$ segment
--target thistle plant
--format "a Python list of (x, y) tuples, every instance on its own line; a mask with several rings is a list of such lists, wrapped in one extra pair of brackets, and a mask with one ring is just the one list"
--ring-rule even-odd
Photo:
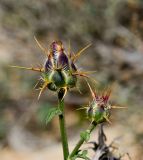
[[(93, 91), (88, 81), (89, 78), (94, 82), (96, 81), (88, 75), (95, 71), (80, 71), (76, 65), (76, 62), (80, 56), (91, 44), (88, 45), (76, 53), (72, 53), (69, 44), (69, 49), (67, 53), (61, 41), (55, 41), (51, 43), (49, 49), (45, 48), (35, 37), (35, 39), (38, 45), (46, 56), (46, 60), (45, 64), (41, 67), (31, 67), (11, 66), (20, 69), (25, 69), (33, 71), (40, 72), (40, 78), (35, 86), (39, 91), (38, 100), (42, 93), (47, 89), (57, 93), (58, 103), (58, 108), (52, 108), (47, 116), (46, 122), (49, 122), (54, 116), (59, 115), (59, 121), (61, 137), (62, 144), (63, 150), (64, 160), (75, 160), (79, 158), (87, 160), (91, 160), (88, 156), (88, 151), (86, 150), (81, 151), (80, 149), (83, 143), (88, 142), (90, 138), (91, 132), (95, 129), (97, 125), (106, 121), (110, 123), (109, 116), (110, 118), (110, 112), (112, 108), (118, 108), (117, 106), (113, 106), (109, 103), (109, 99), (111, 91), (111, 88), (105, 91), (100, 93), (100, 94), (95, 91)], [(77, 88), (77, 81), (79, 76), (84, 78), (86, 81), (92, 96), (92, 102), (87, 105), (86, 109), (86, 113), (89, 120), (89, 127), (84, 131), (80, 133), (80, 139), (70, 154), (69, 149), (67, 135), (65, 121), (64, 98), (68, 91), (73, 88)]]

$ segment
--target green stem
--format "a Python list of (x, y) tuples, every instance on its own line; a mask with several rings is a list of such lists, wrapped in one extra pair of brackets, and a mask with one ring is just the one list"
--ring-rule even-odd
[(63, 150), (64, 160), (68, 160), (67, 159), (69, 155), (69, 150), (68, 146), (67, 135), (65, 125), (65, 121), (64, 106), (64, 100), (59, 99), (59, 107), (62, 112), (63, 113), (59, 115), (59, 119), (60, 127), (61, 137)]
[[(78, 153), (79, 150), (81, 146), (85, 141), (85, 139), (81, 137), (80, 139), (73, 150), (70, 155), (70, 159), (71, 158)], [(91, 133), (97, 125), (95, 122), (92, 122), (88, 129), (86, 131), (89, 133)]]

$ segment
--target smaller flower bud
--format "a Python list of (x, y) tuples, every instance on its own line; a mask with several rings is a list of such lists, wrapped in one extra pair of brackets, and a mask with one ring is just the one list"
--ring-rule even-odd
[(111, 90), (104, 91), (103, 93), (97, 95), (97, 94), (93, 92), (89, 84), (88, 85), (92, 94), (93, 100), (89, 105), (89, 106), (87, 110), (87, 114), (88, 118), (92, 121), (95, 121), (97, 123), (101, 123), (105, 121), (111, 122), (109, 121), (111, 106), (108, 102), (111, 91)]
[(95, 121), (97, 123), (101, 123), (105, 121), (109, 118), (110, 114), (110, 107), (107, 107), (109, 106), (104, 104), (100, 103), (102, 104), (98, 103), (95, 99), (90, 105), (88, 109), (87, 108), (87, 113), (88, 117), (91, 121)]

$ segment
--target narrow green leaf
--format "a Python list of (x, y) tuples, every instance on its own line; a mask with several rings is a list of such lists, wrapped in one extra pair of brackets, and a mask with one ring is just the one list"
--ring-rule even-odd
[(87, 150), (83, 150), (82, 153), (83, 156), (86, 156), (88, 152)]
[(54, 117), (61, 114), (61, 112), (59, 108), (57, 107), (55, 108), (51, 108), (49, 109), (47, 114), (46, 117), (46, 124), (48, 124), (53, 118)]
[(88, 151), (86, 150), (82, 150), (84, 151), (80, 151), (76, 156), (76, 158), (78, 158), (86, 160), (90, 160), (91, 159), (87, 157)]
[(82, 138), (87, 142), (90, 138), (90, 133), (86, 131), (82, 131), (84, 132), (81, 132), (80, 137)]

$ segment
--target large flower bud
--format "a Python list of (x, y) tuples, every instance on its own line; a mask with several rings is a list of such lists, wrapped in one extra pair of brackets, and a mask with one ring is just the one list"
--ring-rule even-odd
[(75, 66), (68, 56), (65, 54), (64, 49), (62, 43), (63, 42), (57, 41), (55, 42), (53, 42), (50, 47), (50, 53), (48, 56), (48, 58), (45, 64), (45, 68), (44, 79), (50, 82), (49, 83), (47, 86), (50, 90), (56, 91), (61, 88), (68, 88), (66, 89), (72, 88), (76, 86), (77, 79), (76, 75), (72, 75), (74, 74), (72, 73), (76, 71), (76, 67)]
[(63, 90), (65, 90), (64, 96), (67, 91), (67, 90), (76, 86), (77, 78), (77, 76), (82, 76), (88, 78), (90, 77), (87, 75), (91, 73), (89, 72), (78, 71), (75, 65), (75, 61), (78, 59), (82, 52), (90, 46), (91, 45), (88, 45), (75, 54), (72, 54), (70, 50), (68, 54), (67, 55), (64, 49), (63, 45), (61, 41), (54, 41), (50, 46), (50, 50), (47, 50), (47, 48), (43, 47), (37, 39), (35, 38), (36, 41), (38, 45), (46, 55), (48, 57), (44, 66), (36, 67), (30, 67), (12, 66), (12, 67), (30, 70), (43, 73), (42, 74), (42, 76), (41, 76), (39, 81), (38, 82), (35, 86), (35, 88), (40, 90), (40, 92), (38, 98), (40, 98), (41, 93), (47, 88), (53, 91), (55, 91), (63, 93)]

